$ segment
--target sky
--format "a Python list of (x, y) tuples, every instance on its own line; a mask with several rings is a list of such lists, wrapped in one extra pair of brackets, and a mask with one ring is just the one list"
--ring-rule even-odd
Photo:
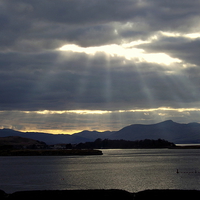
[(117, 130), (131, 124), (151, 124), (170, 119), (180, 123), (200, 122), (200, 10), (200, 0), (100, 0), (0, 0), (0, 128), (11, 128), (15, 130), (70, 134), (84, 130), (110, 131)]

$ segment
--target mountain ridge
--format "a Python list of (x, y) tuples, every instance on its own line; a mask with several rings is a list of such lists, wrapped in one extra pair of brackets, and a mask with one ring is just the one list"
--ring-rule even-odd
[(36, 132), (22, 132), (10, 129), (0, 129), (0, 137), (13, 136), (19, 136), (37, 140), (45, 142), (47, 144), (70, 143), (75, 144), (83, 142), (89, 142), (93, 141), (98, 138), (105, 139), (120, 139), (132, 141), (138, 140), (149, 139), (159, 139), (159, 138), (167, 140), (171, 142), (179, 144), (195, 143), (200, 143), (200, 124), (195, 122), (184, 124), (178, 123), (171, 120), (161, 122), (154, 124), (134, 124), (124, 127), (117, 131), (107, 131), (103, 132), (93, 131), (89, 131), (85, 130), (81, 132), (70, 135), (66, 134), (55, 134)]

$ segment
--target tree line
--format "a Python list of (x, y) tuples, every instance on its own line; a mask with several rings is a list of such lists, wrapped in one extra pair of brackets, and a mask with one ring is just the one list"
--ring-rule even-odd
[(93, 142), (89, 142), (81, 143), (77, 144), (75, 148), (80, 149), (122, 149), (141, 148), (166, 148), (173, 147), (177, 146), (175, 144), (170, 142), (163, 139), (159, 139), (155, 140), (149, 139), (132, 141), (122, 140), (124, 139), (118, 140), (113, 140), (105, 139), (103, 140), (99, 138)]

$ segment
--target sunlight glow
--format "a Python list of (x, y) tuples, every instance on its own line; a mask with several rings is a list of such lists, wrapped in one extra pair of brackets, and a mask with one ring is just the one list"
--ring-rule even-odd
[(200, 38), (200, 32), (193, 33), (185, 34), (174, 32), (168, 32), (160, 31), (161, 34), (168, 37), (184, 37), (192, 39)]
[(67, 111), (67, 113), (84, 114), (105, 114), (113, 112), (112, 111), (98, 110), (70, 110), (72, 111)]
[(65, 45), (58, 49), (60, 51), (69, 51), (83, 53), (94, 55), (98, 52), (106, 53), (107, 54), (113, 57), (114, 56), (121, 56), (128, 60), (135, 59), (135, 62), (147, 62), (163, 64), (169, 65), (172, 63), (178, 63), (182, 62), (181, 60), (177, 58), (173, 58), (168, 55), (164, 53), (147, 53), (142, 49), (136, 48), (133, 46), (146, 43), (150, 43), (151, 41), (157, 39), (152, 37), (152, 38), (146, 41), (134, 41), (129, 43), (125, 43), (121, 45), (114, 44), (101, 46), (97, 47), (81, 47), (77, 45), (73, 44), (71, 44)]
[(65, 114), (69, 113), (80, 114), (105, 114), (110, 113), (113, 111), (97, 110), (44, 110), (40, 111), (20, 111), (27, 114), (32, 113), (44, 115), (59, 114)]
[(140, 53), (141, 55), (143, 51), (142, 49), (132, 48), (133, 49), (128, 48), (128, 49), (123, 47), (123, 46), (118, 45), (114, 44), (101, 46), (97, 47), (86, 47), (86, 48), (78, 46), (78, 45), (73, 44), (71, 45), (66, 45), (62, 46), (59, 50), (64, 51), (69, 51), (83, 53), (94, 55), (98, 52), (101, 52), (106, 53), (112, 56), (116, 56), (115, 55), (119, 56), (123, 56), (127, 59), (129, 60), (134, 57), (139, 57)]
[(133, 41), (129, 43), (126, 43), (122, 44), (123, 49), (124, 48), (128, 48), (138, 45), (142, 44), (151, 43), (153, 39), (154, 41), (154, 38), (152, 38), (148, 39), (150, 40), (145, 41), (141, 40)]
[(163, 111), (174, 111), (181, 112), (196, 111), (200, 111), (200, 108), (179, 108), (163, 107), (159, 107), (157, 108), (143, 109), (139, 109), (121, 110), (116, 110), (112, 111), (104, 110), (52, 110), (34, 111), (20, 111), (27, 114), (29, 114), (33, 113), (43, 115), (60, 114), (68, 114), (72, 113), (73, 114), (90, 115), (97, 115), (108, 114), (117, 113), (134, 112), (146, 112)]
[[(25, 132), (42, 132), (56, 134), (71, 134), (83, 131), (84, 130), (96, 130), (100, 131), (113, 130), (118, 130), (123, 127), (129, 124), (149, 124), (166, 120), (170, 119), (181, 122), (182, 118), (188, 116), (190, 120), (183, 120), (182, 122), (196, 121), (196, 116), (199, 116), (200, 111), (200, 107), (175, 108), (171, 107), (154, 107), (150, 108), (135, 108), (131, 109), (111, 110), (49, 110), (27, 111), (0, 111), (2, 122), (1, 128), (8, 128)], [(12, 118), (12, 123), (9, 122)], [(38, 121), (38, 124), (34, 123)]]
[(37, 128), (39, 129), (32, 129), (24, 130), (20, 130), (18, 131), (25, 132), (38, 132), (43, 133), (58, 134), (66, 134), (71, 135), (75, 133), (78, 133), (84, 130), (80, 129), (80, 130), (75, 129), (71, 130), (67, 129), (68, 130), (56, 129), (47, 129), (43, 130), (45, 129), (41, 129)]
[(183, 36), (179, 33), (175, 32), (168, 32), (160, 31), (161, 35), (163, 35), (169, 37), (178, 37)]
[(200, 38), (200, 33), (192, 33), (190, 34), (186, 34), (187, 37), (194, 39), (196, 38)]

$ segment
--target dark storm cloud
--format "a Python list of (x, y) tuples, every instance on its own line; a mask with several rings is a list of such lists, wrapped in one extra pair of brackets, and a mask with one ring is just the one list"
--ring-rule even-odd
[[(95, 55), (88, 55), (84, 53), (60, 52), (55, 49), (69, 43), (86, 47), (110, 44), (119, 44), (140, 39), (145, 40), (161, 30), (185, 33), (199, 30), (199, 1), (190, 1), (186, 0), (178, 1), (161, 1), (157, 0), (149, 1), (140, 0), (136, 1), (127, 0), (123, 1), (109, 0), (93, 1), (89, 0), (67, 1), (61, 0), (53, 1), (29, 0), (0, 0), (0, 94), (0, 110), (36, 110), (91, 109), (130, 109), (134, 107), (177, 106), (188, 104), (198, 101), (199, 97), (198, 89), (200, 84), (197, 78), (190, 78), (197, 69), (182, 69), (180, 73), (167, 73), (175, 71), (159, 64), (143, 62), (139, 63), (117, 56), (109, 57), (102, 52)], [(162, 37), (158, 41), (145, 45), (137, 46), (148, 52), (163, 52), (189, 63), (200, 64), (196, 53), (199, 49), (199, 40), (190, 40), (182, 37), (176, 38)]]
[[(39, 49), (40, 45), (44, 48), (54, 48), (59, 46), (61, 41), (80, 43), (96, 35), (96, 39), (98, 38), (104, 42), (109, 41), (111, 28), (105, 24), (115, 21), (123, 20), (129, 18), (126, 13), (130, 13), (131, 9), (129, 4), (118, 1), (76, 1), (39, 1), (35, 1), (2, 1), (2, 15), (0, 19), (2, 30), (1, 35), (5, 37), (2, 40), (2, 45), (6, 48), (14, 46), (16, 49), (18, 44), (26, 45), (30, 48), (35, 46), (36, 41)], [(90, 43), (89, 45), (96, 44), (95, 38)], [(105, 32), (108, 33), (108, 38), (105, 38)], [(97, 37), (103, 33), (102, 39)]]
[[(1, 49), (12, 49), (24, 51), (37, 51), (40, 49), (53, 49), (60, 46), (64, 43), (75, 43), (84, 46), (93, 46), (102, 44), (121, 43), (122, 38), (132, 40), (135, 38), (146, 38), (158, 30), (173, 31), (178, 30), (184, 32), (195, 29), (200, 29), (196, 25), (199, 20), (199, 1), (195, 0), (191, 2), (187, 0), (179, 1), (159, 1), (155, 0), (150, 2), (148, 1), (135, 1), (125, 0), (127, 1), (105, 0), (100, 1), (84, 0), (73, 1), (67, 0), (49, 1), (29, 0), (31, 1), (19, 0), (17, 1), (13, 0), (7, 1), (1, 0), (1, 13), (0, 20), (1, 28), (0, 39)], [(114, 30), (118, 30), (118, 34), (114, 34)]]

